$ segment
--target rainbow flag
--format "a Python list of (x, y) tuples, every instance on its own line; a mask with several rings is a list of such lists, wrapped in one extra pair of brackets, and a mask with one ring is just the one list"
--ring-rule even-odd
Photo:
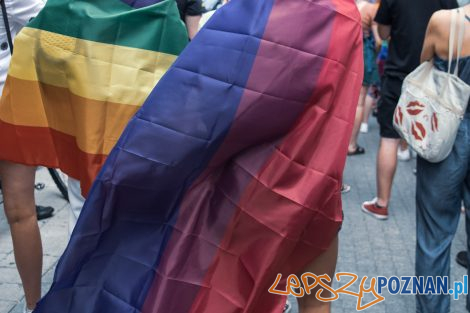
[(36, 18), (17, 35), (15, 42), (14, 53), (0, 106), (0, 159), (26, 164), (59, 168), (69, 175), (81, 181), (82, 189), (86, 194), (102, 165), (130, 119), (143, 103), (153, 88), (170, 66), (187, 43), (187, 35), (174, 0), (151, 0), (136, 8), (134, 2), (127, 4), (117, 0), (48, 0), (46, 6)]
[(122, 312), (163, 313), (201, 313), (282, 312), (284, 298), (268, 293), (278, 273), (287, 274), (297, 273), (329, 247), (339, 230), (342, 220), (340, 185), (363, 73), (361, 24), (354, 0), (233, 0), (219, 10), (183, 52), (154, 89), (142, 107), (129, 123), (94, 184), (68, 246), (57, 267), (52, 287), (38, 305), (35, 313), (118, 313)]

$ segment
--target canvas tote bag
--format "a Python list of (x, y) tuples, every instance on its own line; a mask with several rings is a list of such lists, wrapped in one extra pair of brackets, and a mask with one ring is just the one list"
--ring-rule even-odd
[[(445, 159), (451, 152), (460, 123), (465, 113), (470, 95), (470, 87), (458, 77), (458, 65), (463, 42), (465, 27), (465, 16), (458, 10), (452, 10), (449, 44), (449, 65), (447, 73), (436, 69), (431, 61), (424, 62), (414, 71), (405, 78), (400, 99), (394, 114), (394, 127), (399, 133), (420, 156), (428, 161), (437, 163)], [(457, 64), (452, 74), (450, 68), (453, 58), (457, 24), (459, 24), (459, 31), (457, 43)]]

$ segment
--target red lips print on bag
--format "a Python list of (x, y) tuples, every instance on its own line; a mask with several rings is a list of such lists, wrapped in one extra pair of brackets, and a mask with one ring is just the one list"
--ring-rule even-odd
[(403, 113), (400, 106), (399, 108), (398, 106), (398, 110), (396, 111), (395, 118), (395, 123), (398, 125), (402, 125), (403, 121)]
[(407, 106), (407, 110), (408, 114), (413, 115), (417, 115), (422, 112), (425, 106), (417, 101), (411, 101)]
[(439, 130), (438, 126), (439, 127), (437, 114), (434, 112), (431, 119), (431, 128), (433, 132), (437, 132)]
[(426, 137), (426, 131), (424, 126), (419, 122), (412, 122), (412, 129), (411, 127), (412, 134), (416, 140), (421, 141)]
[[(418, 101), (411, 101), (406, 106), (397, 106), (394, 117), (394, 121), (397, 126), (402, 127), (403, 125), (403, 120), (408, 118), (411, 126), (409, 130), (414, 139), (421, 142), (425, 139), (427, 134), (431, 131), (435, 133), (439, 132), (439, 122), (437, 113), (433, 112), (430, 118), (428, 114), (430, 114), (426, 108), (426, 105)], [(404, 116), (404, 111), (408, 114), (405, 118)]]
[[(422, 141), (425, 139), (427, 132), (425, 127), (422, 122), (416, 120), (416, 118), (425, 110), (425, 105), (417, 101), (410, 101), (406, 107), (406, 112), (414, 119), (411, 123), (411, 133), (414, 138), (418, 141)], [(395, 123), (401, 126), (403, 122), (403, 113), (400, 106), (396, 111), (395, 119)], [(434, 113), (431, 119), (431, 128), (434, 132), (438, 131), (438, 119), (436, 113)]]

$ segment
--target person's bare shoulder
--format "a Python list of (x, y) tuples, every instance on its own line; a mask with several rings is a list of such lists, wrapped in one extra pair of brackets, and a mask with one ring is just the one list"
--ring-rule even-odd
[(448, 52), (448, 46), (450, 29), (451, 15), (451, 10), (441, 10), (434, 13), (430, 20), (428, 30), (428, 34), (429, 38), (434, 44), (434, 49), (436, 54), (442, 57), (447, 56)]
[(440, 10), (436, 12), (432, 15), (432, 16), (429, 23), (429, 29), (431, 33), (440, 37), (443, 36), (443, 37), (447, 37), (449, 32), (451, 17), (451, 11), (449, 10)]

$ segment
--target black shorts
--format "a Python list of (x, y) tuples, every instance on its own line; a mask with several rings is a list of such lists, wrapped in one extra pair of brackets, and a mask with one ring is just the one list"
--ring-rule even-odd
[(401, 94), (401, 90), (404, 78), (397, 77), (385, 75), (382, 80), (381, 97), (378, 103), (378, 108), (377, 106), (378, 113), (377, 117), (380, 128), (380, 136), (384, 138), (389, 138), (398, 139), (401, 137), (394, 128), (393, 125), (393, 118), (395, 109), (399, 100)]

